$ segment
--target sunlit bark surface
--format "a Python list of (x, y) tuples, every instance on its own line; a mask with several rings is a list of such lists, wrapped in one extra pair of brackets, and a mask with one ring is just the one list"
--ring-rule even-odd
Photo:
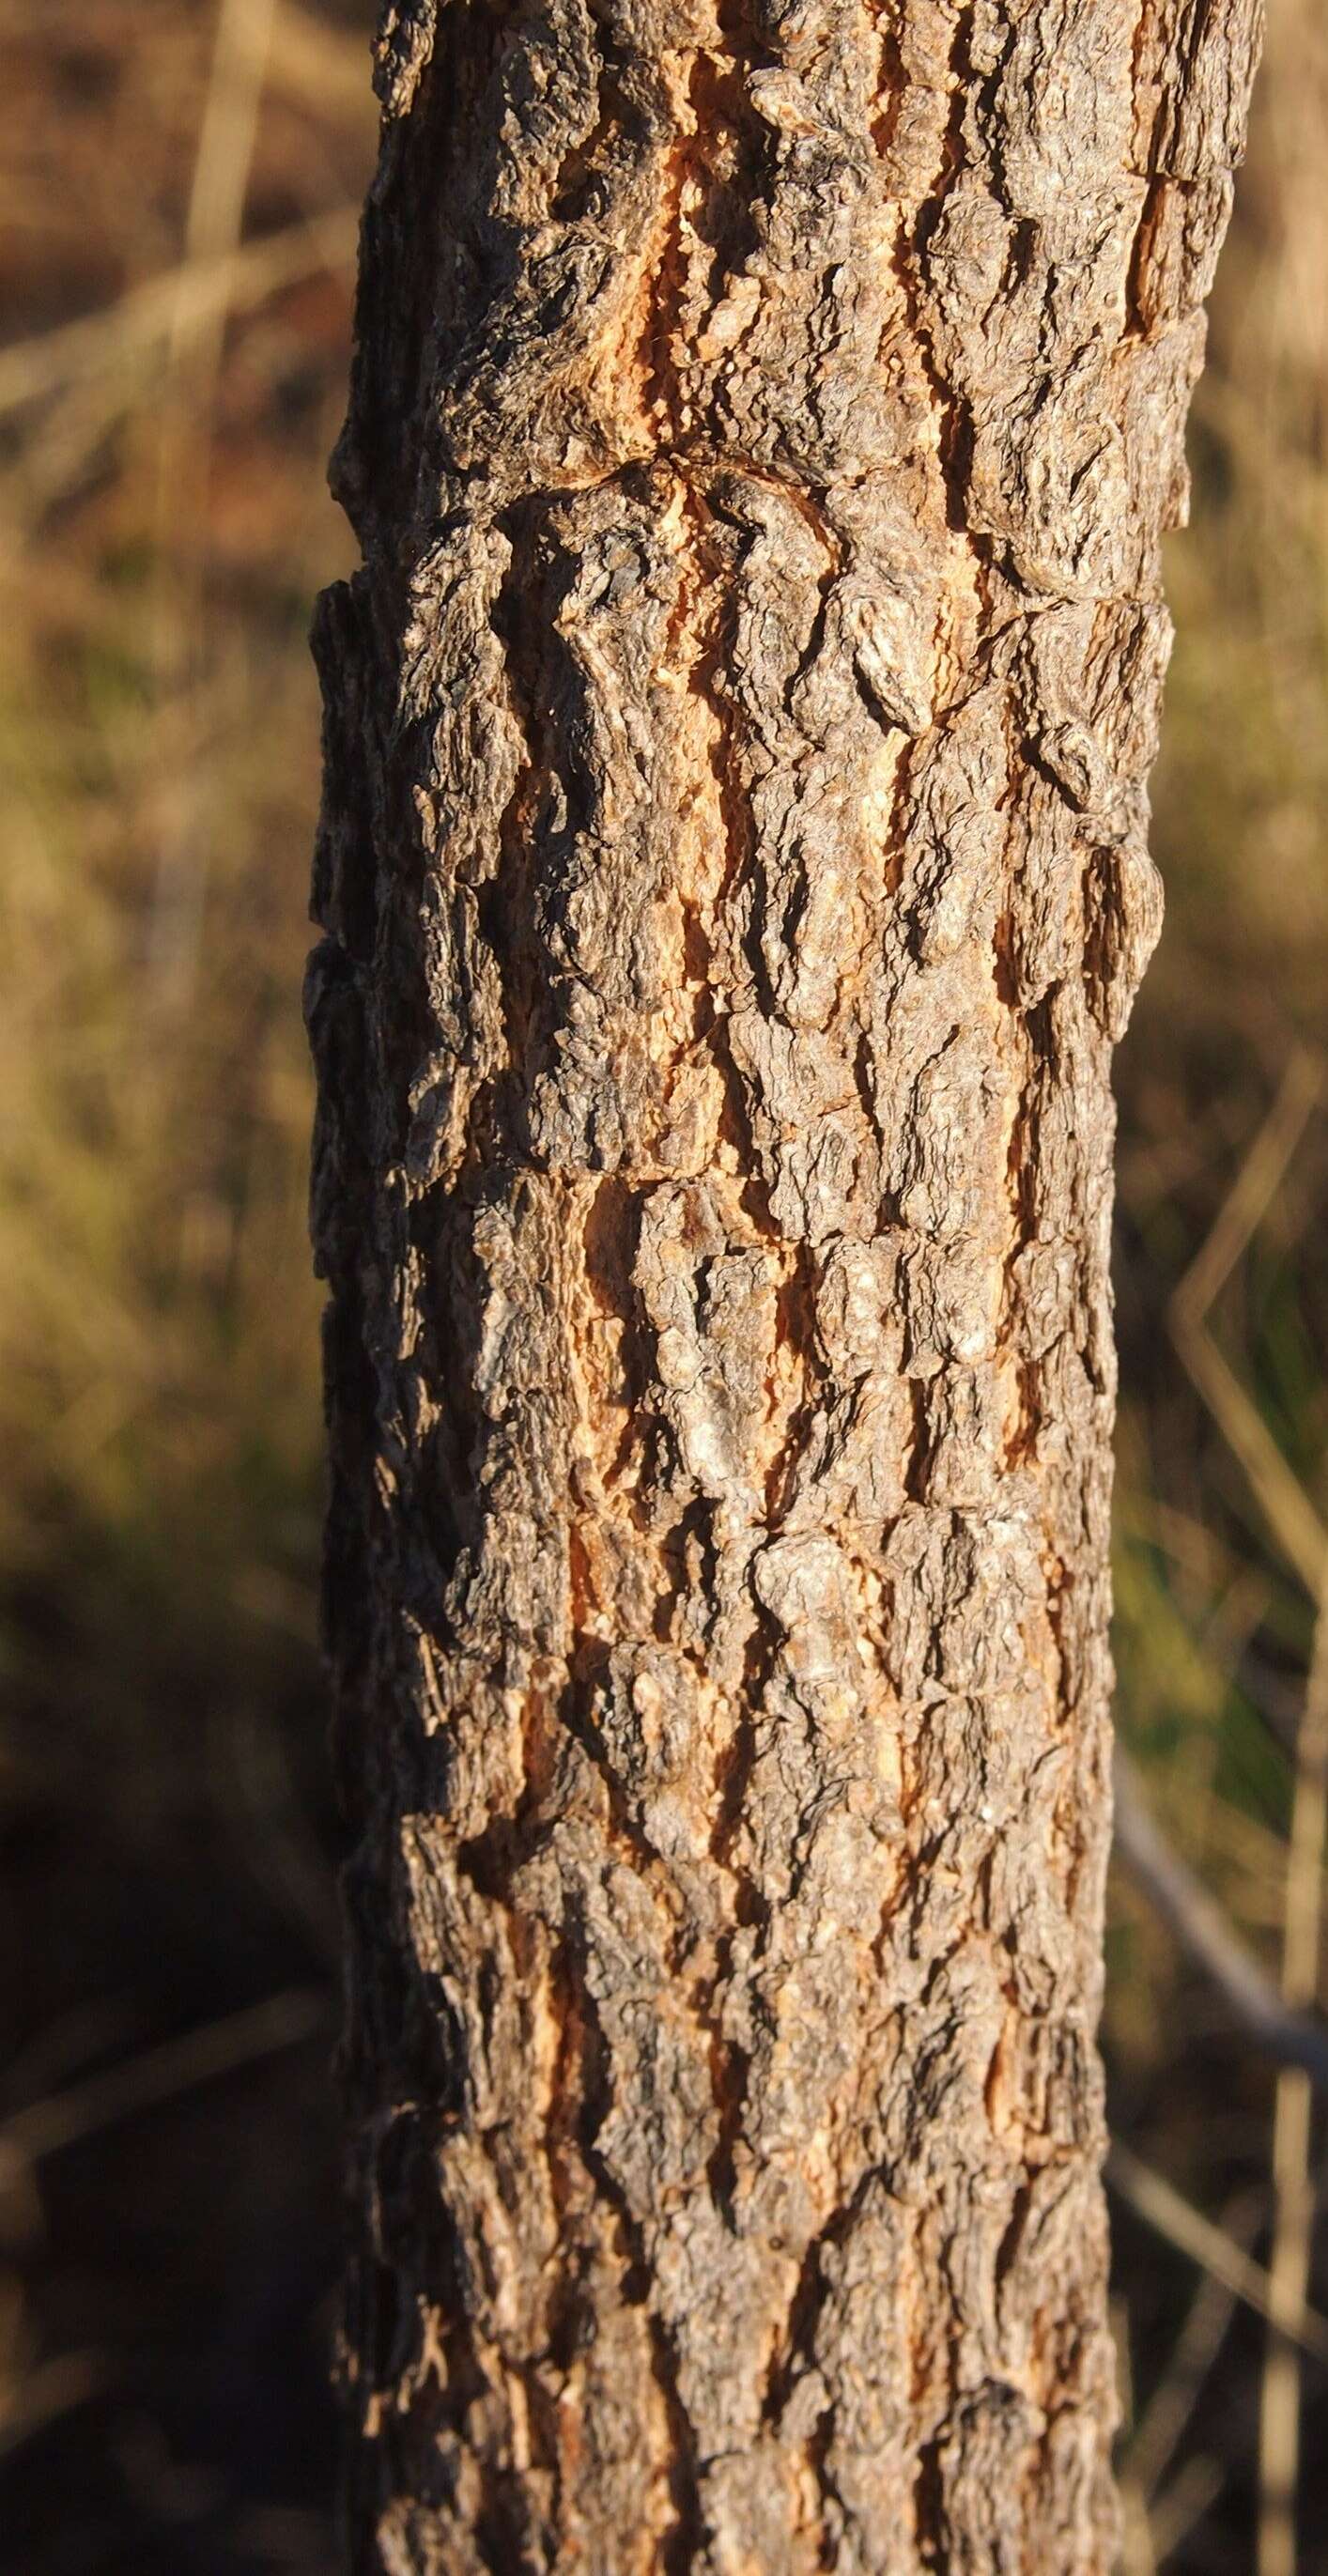
[(1183, 426), (1252, 71), (1253, 0), (897, 0), (554, 0), (514, 10), (391, 8), (378, 47), (384, 146), (367, 216), (352, 410), (335, 469), (365, 567), (321, 606), (328, 756), (309, 1013), (322, 1082), (314, 1225), (326, 1277), (333, 1475), (326, 1596), (356, 1854), (350, 1873), (353, 2273), (345, 2333), (356, 2576), (812, 2576), (1106, 2576), (1114, 2555), (1097, 2020), (1108, 1791), (1111, 1055), (1160, 921), (1145, 802), (1168, 639), (1157, 548), (1184, 506)]

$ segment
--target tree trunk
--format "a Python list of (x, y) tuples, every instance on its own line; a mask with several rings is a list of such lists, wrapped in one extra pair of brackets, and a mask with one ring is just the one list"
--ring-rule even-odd
[(357, 1850), (350, 1868), (354, 2259), (346, 2329), (354, 2567), (391, 2576), (1105, 2574), (1114, 2555), (1097, 2009), (1108, 1832), (1111, 1055), (1160, 921), (1145, 802), (1167, 643), (1158, 538), (1183, 512), (1182, 431), (1253, 66), (1256, 0), (543, 0), (527, 12), (399, 0), (379, 36), (383, 155), (366, 216), (352, 408), (336, 467), (365, 568), (321, 603), (327, 773), (309, 1009), (321, 1080), (314, 1230), (326, 1276), (333, 1477), (326, 1601)]

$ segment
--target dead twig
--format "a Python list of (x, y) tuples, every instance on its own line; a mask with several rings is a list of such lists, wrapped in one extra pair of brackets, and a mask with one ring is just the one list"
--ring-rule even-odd
[[(1112, 2145), (1104, 2172), (1109, 2185), (1152, 2230), (1227, 2287), (1240, 2300), (1267, 2321), (1273, 2314), (1273, 2288), (1269, 2273), (1167, 2181), (1120, 2144)], [(1294, 2342), (1320, 2362), (1328, 2362), (1328, 2318), (1305, 2305), (1294, 2326)]]
[(1328, 2092), (1328, 2031), (1290, 2004), (1232, 1928), (1219, 1905), (1166, 1838), (1151, 1813), (1146, 1792), (1128, 1755), (1118, 1746), (1114, 1766), (1116, 1846), (1131, 1875), (1191, 1959), (1205, 1972), (1236, 2020), (1263, 2052), (1285, 2067), (1301, 2070), (1314, 2085)]
[(322, 269), (341, 272), (354, 260), (359, 226), (359, 207), (344, 205), (212, 257), (188, 260), (126, 292), (113, 305), (0, 350), (0, 417), (9, 414), (79, 378), (122, 365), (168, 343), (183, 312), (200, 323), (221, 313), (248, 311), (282, 289)]
[(159, 2106), (201, 2083), (210, 2082), (309, 2039), (328, 2024), (328, 2007), (324, 1996), (310, 1989), (286, 1989), (260, 2003), (150, 2049), (76, 2085), (26, 2107), (0, 2124), (0, 2161), (31, 2164), (131, 2116)]

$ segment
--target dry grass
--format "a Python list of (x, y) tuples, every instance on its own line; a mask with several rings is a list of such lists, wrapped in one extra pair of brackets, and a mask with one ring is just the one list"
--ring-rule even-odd
[[(181, 2576), (326, 2565), (327, 2412), (319, 2391), (332, 2233), (331, 2114), (307, 2030), (335, 1948), (313, 1620), (320, 1435), (304, 1202), (309, 1089), (298, 1003), (318, 724), (304, 637), (313, 591), (349, 554), (321, 480), (345, 381), (351, 222), (373, 141), (361, 9), (283, 0), (85, 0), (75, 20), (0, 0), (10, 143), (0, 197), (0, 734), (7, 776), (0, 1043), (0, 1652), (10, 1689), (0, 1752), (3, 1938), (21, 1974), (6, 2010), (0, 2120), (0, 2412), (17, 2568), (47, 2576), (121, 2565)], [(1313, 1560), (1328, 1509), (1328, 1249), (1316, 1227), (1328, 1174), (1328, 1111), (1301, 1096), (1273, 1188), (1266, 1156), (1195, 1289), (1194, 1271), (1297, 1053), (1318, 1048), (1328, 942), (1328, 191), (1328, 28), (1308, 0), (1275, 11), (1255, 136), (1195, 420), (1195, 521), (1170, 558), (1178, 639), (1155, 807), (1170, 922), (1122, 1058), (1120, 1719), (1157, 1818), (1272, 1979), (1293, 1923), (1297, 2003), (1318, 1992), (1305, 1871), (1290, 1872), (1298, 1723), (1314, 1619)], [(1304, 2118), (1283, 2107), (1276, 2224), (1273, 2080), (1124, 1876), (1114, 1896), (1107, 2040), (1120, 2139), (1119, 2303), (1128, 2338), (1129, 2567), (1215, 2576), (1252, 2566), (1261, 2504), (1268, 2575), (1326, 2567), (1325, 2364), (1302, 2310), (1328, 2307), (1306, 2230)], [(35, 2154), (39, 2113), (106, 2098), (129, 2105), (112, 2125)], [(235, 2039), (294, 1996), (290, 2049), (235, 2053)], [(1270, 2361), (1259, 2464), (1267, 2304), (1283, 2324)], [(1299, 2435), (1299, 2509), (1276, 2501)], [(196, 2075), (146, 2100), (162, 2066)]]
[(0, 905), (7, 992), (0, 1032), (0, 1447), (0, 1644), (10, 1691), (0, 1754), (4, 1941), (21, 1974), (6, 2006), (0, 2126), (0, 2443), (7, 2451), (6, 2556), (31, 2569), (324, 2567), (330, 2429), (323, 2386), (334, 2194), (324, 2035), (311, 2040), (335, 1945), (313, 1612), (319, 1502), (317, 1312), (304, 1224), (309, 1086), (298, 1004), (317, 755), (317, 699), (304, 640), (313, 592), (349, 555), (322, 478), (345, 383), (352, 221), (374, 137), (363, 39), (299, 8), (87, 4), (74, 22), (7, 13), (0, 32), (17, 150), (0, 183), (11, 354), (0, 358), (0, 706), (9, 829)]

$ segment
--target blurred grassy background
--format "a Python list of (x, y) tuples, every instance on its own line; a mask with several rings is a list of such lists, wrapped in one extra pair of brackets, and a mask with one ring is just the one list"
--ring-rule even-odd
[[(8, 785), (0, 915), (0, 1455), (0, 1936), (0, 2453), (7, 2566), (28, 2576), (325, 2569), (333, 2435), (325, 2384), (336, 2236), (335, 2119), (325, 2071), (335, 1975), (335, 1845), (313, 1624), (320, 1476), (316, 1309), (303, 1224), (309, 1085), (298, 1007), (319, 725), (305, 638), (313, 593), (351, 551), (322, 482), (347, 368), (353, 213), (374, 149), (365, 0), (86, 0), (47, 12), (0, 0), (9, 147), (0, 176), (0, 733)], [(1170, 553), (1178, 637), (1155, 808), (1169, 924), (1121, 1059), (1119, 1714), (1155, 1816), (1273, 1976), (1281, 1958), (1296, 1733), (1314, 1622), (1308, 1587), (1168, 1334), (1169, 1300), (1216, 1219), (1301, 1041), (1319, 1044), (1328, 954), (1325, 679), (1328, 603), (1328, 29), (1311, 0), (1281, 0), (1192, 430), (1195, 518)], [(1141, 2212), (1136, 2166), (1122, 2165), (1116, 2214), (1131, 2575), (1254, 2567), (1264, 2338), (1258, 2318)], [(1113, 1893), (1107, 2037), (1117, 2134), (1233, 2248), (1268, 2262), (1274, 2079), (1124, 1871)], [(1214, 1311), (1211, 1330), (1312, 1512), (1328, 1510), (1328, 1112), (1318, 1104)], [(1298, 2570), (1328, 2569), (1328, 2372), (1307, 2360)]]

